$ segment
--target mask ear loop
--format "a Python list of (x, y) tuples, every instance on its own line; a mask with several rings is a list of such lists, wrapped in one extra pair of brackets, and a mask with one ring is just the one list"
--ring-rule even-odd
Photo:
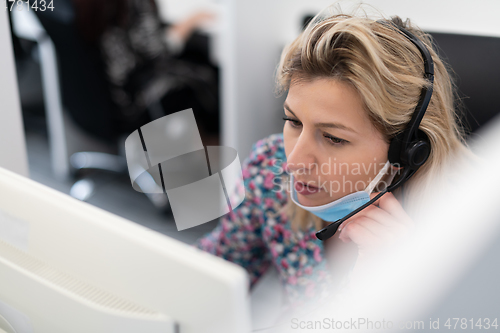
[[(387, 173), (391, 165), (392, 164), (388, 161), (387, 161), (383, 168), (380, 171), (370, 184), (366, 187), (364, 191), (369, 194), (371, 194), (382, 178), (382, 177), (386, 176)], [(391, 183), (394, 177), (394, 173), (392, 172), (391, 172), (388, 179), (386, 183), (389, 184)]]

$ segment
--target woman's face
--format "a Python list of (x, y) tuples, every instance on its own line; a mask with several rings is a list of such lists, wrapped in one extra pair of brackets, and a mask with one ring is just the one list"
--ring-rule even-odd
[(364, 190), (378, 173), (387, 160), (389, 144), (385, 141), (381, 133), (373, 126), (364, 109), (362, 101), (356, 90), (348, 84), (334, 79), (319, 78), (311, 81), (292, 83), (284, 104), (285, 122), (283, 131), (288, 170), (293, 174), (299, 203), (306, 206), (315, 206), (325, 204), (356, 191)]

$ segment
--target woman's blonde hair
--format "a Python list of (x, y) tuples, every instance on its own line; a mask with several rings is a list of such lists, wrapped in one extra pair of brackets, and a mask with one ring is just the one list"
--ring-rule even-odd
[[(424, 63), (418, 48), (406, 37), (395, 28), (366, 17), (341, 14), (325, 17), (321, 13), (316, 16), (302, 33), (283, 51), (277, 72), (277, 86), (279, 92), (285, 92), (294, 82), (308, 81), (318, 78), (331, 78), (347, 83), (356, 89), (364, 103), (365, 109), (374, 126), (380, 131), (388, 142), (404, 129), (413, 114), (421, 93), (421, 88), (430, 84), (424, 77)], [(407, 183), (393, 193), (409, 214), (416, 211), (425, 191), (429, 190), (438, 177), (445, 162), (453, 155), (467, 150), (462, 127), (458, 125), (459, 117), (455, 104), (456, 89), (446, 66), (433, 49), (432, 37), (411, 24), (409, 20), (403, 21), (396, 15), (387, 21), (411, 32), (425, 44), (433, 58), (435, 71), (432, 97), (419, 128), (425, 132), (430, 139), (431, 151), (427, 161)], [(305, 229), (313, 222), (318, 229), (324, 226), (322, 220), (289, 201), (285, 208), (292, 220), (292, 227)]]

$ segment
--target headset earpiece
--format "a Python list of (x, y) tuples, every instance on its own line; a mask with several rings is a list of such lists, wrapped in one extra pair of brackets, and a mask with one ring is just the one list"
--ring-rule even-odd
[(407, 165), (412, 169), (417, 169), (423, 165), (427, 160), (430, 154), (430, 144), (428, 139), (424, 140), (420, 139), (411, 143), (405, 152), (405, 158)]
[(388, 153), (388, 159), (393, 166), (400, 167), (407, 167), (413, 169), (417, 169), (426, 162), (430, 154), (430, 145), (428, 137), (422, 130), (417, 130), (417, 139), (408, 143), (404, 142), (404, 137), (406, 133), (402, 132), (394, 137), (391, 142)]

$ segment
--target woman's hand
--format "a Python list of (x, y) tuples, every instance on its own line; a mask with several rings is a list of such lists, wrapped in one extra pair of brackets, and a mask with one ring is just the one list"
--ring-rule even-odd
[[(393, 194), (389, 192), (385, 194), (376, 202), (344, 222), (339, 228), (340, 232), (339, 238), (344, 242), (354, 242), (358, 247), (358, 260), (377, 255), (382, 250), (386, 250), (393, 245), (399, 244), (407, 240), (414, 226), (413, 220), (409, 217)], [(375, 197), (378, 193), (372, 193), (371, 198)]]
[(216, 16), (214, 13), (207, 11), (199, 11), (186, 18), (186, 19), (174, 25), (171, 29), (182, 41), (186, 41), (191, 35), (193, 31), (210, 22), (215, 20)]

